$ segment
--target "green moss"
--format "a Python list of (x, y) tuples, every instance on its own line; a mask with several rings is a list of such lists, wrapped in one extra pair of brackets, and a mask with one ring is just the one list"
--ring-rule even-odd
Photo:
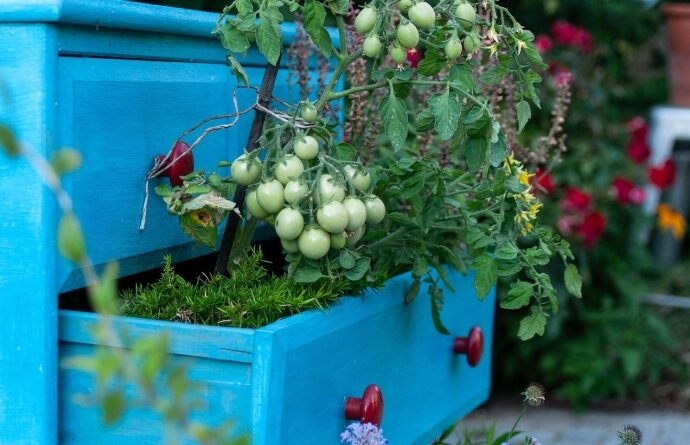
[(230, 278), (222, 276), (199, 277), (196, 283), (189, 282), (175, 272), (170, 257), (165, 257), (165, 265), (160, 278), (154, 283), (131, 290), (122, 292), (123, 314), (127, 316), (222, 326), (255, 328), (269, 324), (279, 319), (310, 309), (323, 309), (344, 295), (353, 295), (363, 291), (366, 283), (354, 283), (343, 280), (322, 280), (313, 284), (298, 284), (286, 276), (273, 276), (264, 269), (261, 251), (253, 251), (234, 271)]

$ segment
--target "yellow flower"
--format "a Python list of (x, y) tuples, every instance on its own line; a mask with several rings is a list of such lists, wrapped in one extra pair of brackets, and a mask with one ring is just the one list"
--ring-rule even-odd
[(683, 238), (686, 230), (686, 222), (682, 214), (675, 211), (667, 204), (660, 204), (657, 209), (658, 213), (657, 225), (663, 230), (670, 230), (674, 238), (679, 240)]
[(531, 186), (530, 185), (530, 178), (534, 176), (536, 174), (531, 174), (524, 170), (521, 170), (518, 175), (518, 179), (519, 183), (527, 187)]
[(514, 154), (512, 151), (511, 153), (508, 157), (504, 162), (504, 168), (510, 170), (510, 167), (516, 165), (521, 165), (519, 164), (521, 163), (514, 158)]
[(518, 56), (521, 52), (521, 50), (527, 47), (527, 45), (524, 41), (518, 40), (517, 44), (517, 48)]
[(539, 212), (542, 206), (542, 203), (538, 203), (531, 205), (528, 211), (528, 212), (532, 218), (532, 219), (536, 219)]

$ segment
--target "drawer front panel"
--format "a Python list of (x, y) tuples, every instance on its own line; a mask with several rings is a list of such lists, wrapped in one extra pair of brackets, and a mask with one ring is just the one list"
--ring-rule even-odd
[[(168, 216), (163, 202), (152, 192), (155, 185), (168, 182), (166, 178), (156, 179), (151, 183), (146, 231), (138, 231), (144, 195), (144, 177), (157, 153), (166, 153), (178, 135), (204, 118), (234, 111), (232, 93), (235, 81), (226, 66), (218, 64), (91, 58), (61, 57), (59, 63), (59, 144), (77, 148), (83, 154), (84, 164), (79, 171), (67, 177), (67, 187), (74, 199), (75, 209), (82, 222), (93, 261), (98, 265), (117, 260), (124, 275), (161, 266), (163, 253), (171, 253), (176, 261), (207, 253), (208, 249), (197, 246), (179, 228), (176, 218)], [(234, 128), (209, 135), (194, 151), (196, 169), (213, 172), (220, 160), (232, 160), (244, 149), (253, 113), (247, 113)], [(63, 262), (60, 267), (59, 286), (63, 291), (82, 286), (82, 279), (70, 264)], [(274, 94), (284, 99), (297, 92), (288, 86), (288, 71), (280, 70)], [(240, 90), (237, 95), (240, 108), (251, 106), (256, 96), (251, 90)], [(264, 72), (261, 68), (247, 68), (251, 82), (259, 82)], [(192, 142), (198, 131), (185, 139)]]
[[(387, 438), (394, 444), (426, 443), (438, 435), (447, 426), (475, 408), (489, 396), (494, 300), (494, 294), (482, 301), (476, 299), (471, 277), (464, 277), (454, 271), (451, 275), (455, 290), (445, 292), (446, 302), (442, 315), (443, 321), (453, 335), (445, 336), (436, 332), (431, 319), (429, 298), (424, 289), (413, 303), (407, 306), (402, 303), (403, 297), (411, 282), (408, 276), (398, 277), (378, 293), (372, 291), (363, 299), (348, 299), (324, 316), (312, 318), (306, 330), (297, 325), (277, 326), (273, 343), (273, 366), (271, 370), (269, 408), (261, 428), (269, 432), (255, 444), (338, 444), (338, 436), (348, 422), (343, 419), (344, 397), (360, 396), (368, 384), (377, 384), (382, 389), (385, 406), (382, 427)], [(465, 356), (452, 354), (454, 336), (466, 336), (472, 326), (480, 326), (484, 333), (484, 354), (477, 367), (469, 367)]]

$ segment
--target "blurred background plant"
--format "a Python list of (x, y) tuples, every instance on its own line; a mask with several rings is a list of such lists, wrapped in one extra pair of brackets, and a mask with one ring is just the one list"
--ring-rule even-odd
[[(641, 304), (639, 296), (661, 277), (644, 243), (645, 233), (656, 217), (644, 213), (641, 205), (645, 199), (645, 182), (662, 190), (673, 184), (675, 169), (671, 160), (659, 167), (649, 168), (648, 125), (643, 117), (652, 105), (664, 103), (666, 96), (663, 59), (659, 50), (660, 18), (658, 11), (637, 0), (611, 2), (556, 0), (545, 1), (513, 0), (507, 2), (524, 22), (537, 30), (537, 45), (549, 65), (542, 88), (543, 110), (550, 110), (560, 97), (558, 88), (565, 78), (572, 82), (571, 103), (564, 123), (565, 149), (556, 163), (544, 163), (528, 149), (514, 147), (537, 173), (531, 180), (544, 201), (541, 222), (554, 228), (571, 242), (583, 280), (583, 299), (561, 299), (561, 309), (549, 325), (545, 336), (526, 343), (515, 344), (508, 334), (514, 329), (516, 321), (510, 313), (499, 311), (495, 372), (498, 385), (508, 391), (537, 371), (544, 383), (576, 407), (583, 407), (597, 400), (616, 398), (648, 399), (654, 395), (665, 401), (679, 393), (677, 385), (661, 385), (670, 381), (679, 384), (687, 380), (687, 368), (681, 360), (678, 331), (671, 330), (666, 317), (660, 316), (660, 311)], [(660, 205), (657, 218), (660, 230), (670, 230), (681, 239), (684, 234), (684, 219), (670, 207)], [(535, 118), (542, 130), (553, 125), (554, 114), (542, 110)], [(528, 133), (521, 136), (519, 143), (534, 147), (535, 135)], [(560, 270), (550, 270), (550, 276), (561, 277)]]

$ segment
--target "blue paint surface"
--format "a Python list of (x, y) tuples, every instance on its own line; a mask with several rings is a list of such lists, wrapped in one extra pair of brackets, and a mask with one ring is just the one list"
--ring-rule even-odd
[[(176, 323), (124, 318), (117, 319), (119, 326), (127, 328), (134, 337), (164, 330), (171, 333), (174, 360), (187, 363), (192, 376), (201, 386), (207, 406), (198, 417), (212, 424), (229, 418), (236, 421), (237, 429), (251, 434), (253, 445), (335, 445), (348, 422), (343, 417), (345, 396), (360, 396), (367, 385), (376, 383), (383, 390), (385, 408), (382, 427), (391, 444), (427, 444), (448, 426), (474, 409), (488, 397), (490, 386), (491, 352), (495, 292), (482, 301), (476, 299), (471, 276), (465, 277), (452, 270), (449, 274), (455, 291), (446, 290), (446, 303), (442, 317), (453, 336), (437, 334), (431, 319), (429, 298), (424, 288), (411, 306), (403, 303), (404, 294), (412, 282), (409, 273), (390, 280), (383, 289), (366, 293), (363, 297), (346, 297), (326, 311), (311, 311), (287, 318), (257, 330), (193, 326)], [(158, 417), (149, 410), (135, 410), (117, 427), (106, 429), (99, 424), (99, 410), (82, 408), (73, 401), (74, 394), (93, 388), (91, 376), (72, 370), (61, 370), (60, 421), (61, 443), (67, 445), (114, 444), (159, 444), (162, 433)], [(97, 315), (64, 311), (60, 317), (61, 338), (60, 355), (66, 357), (93, 352), (93, 343), (88, 328), (99, 321)], [(465, 357), (452, 354), (454, 335), (466, 336), (472, 326), (481, 326), (485, 336), (484, 357), (476, 368), (469, 367)]]

